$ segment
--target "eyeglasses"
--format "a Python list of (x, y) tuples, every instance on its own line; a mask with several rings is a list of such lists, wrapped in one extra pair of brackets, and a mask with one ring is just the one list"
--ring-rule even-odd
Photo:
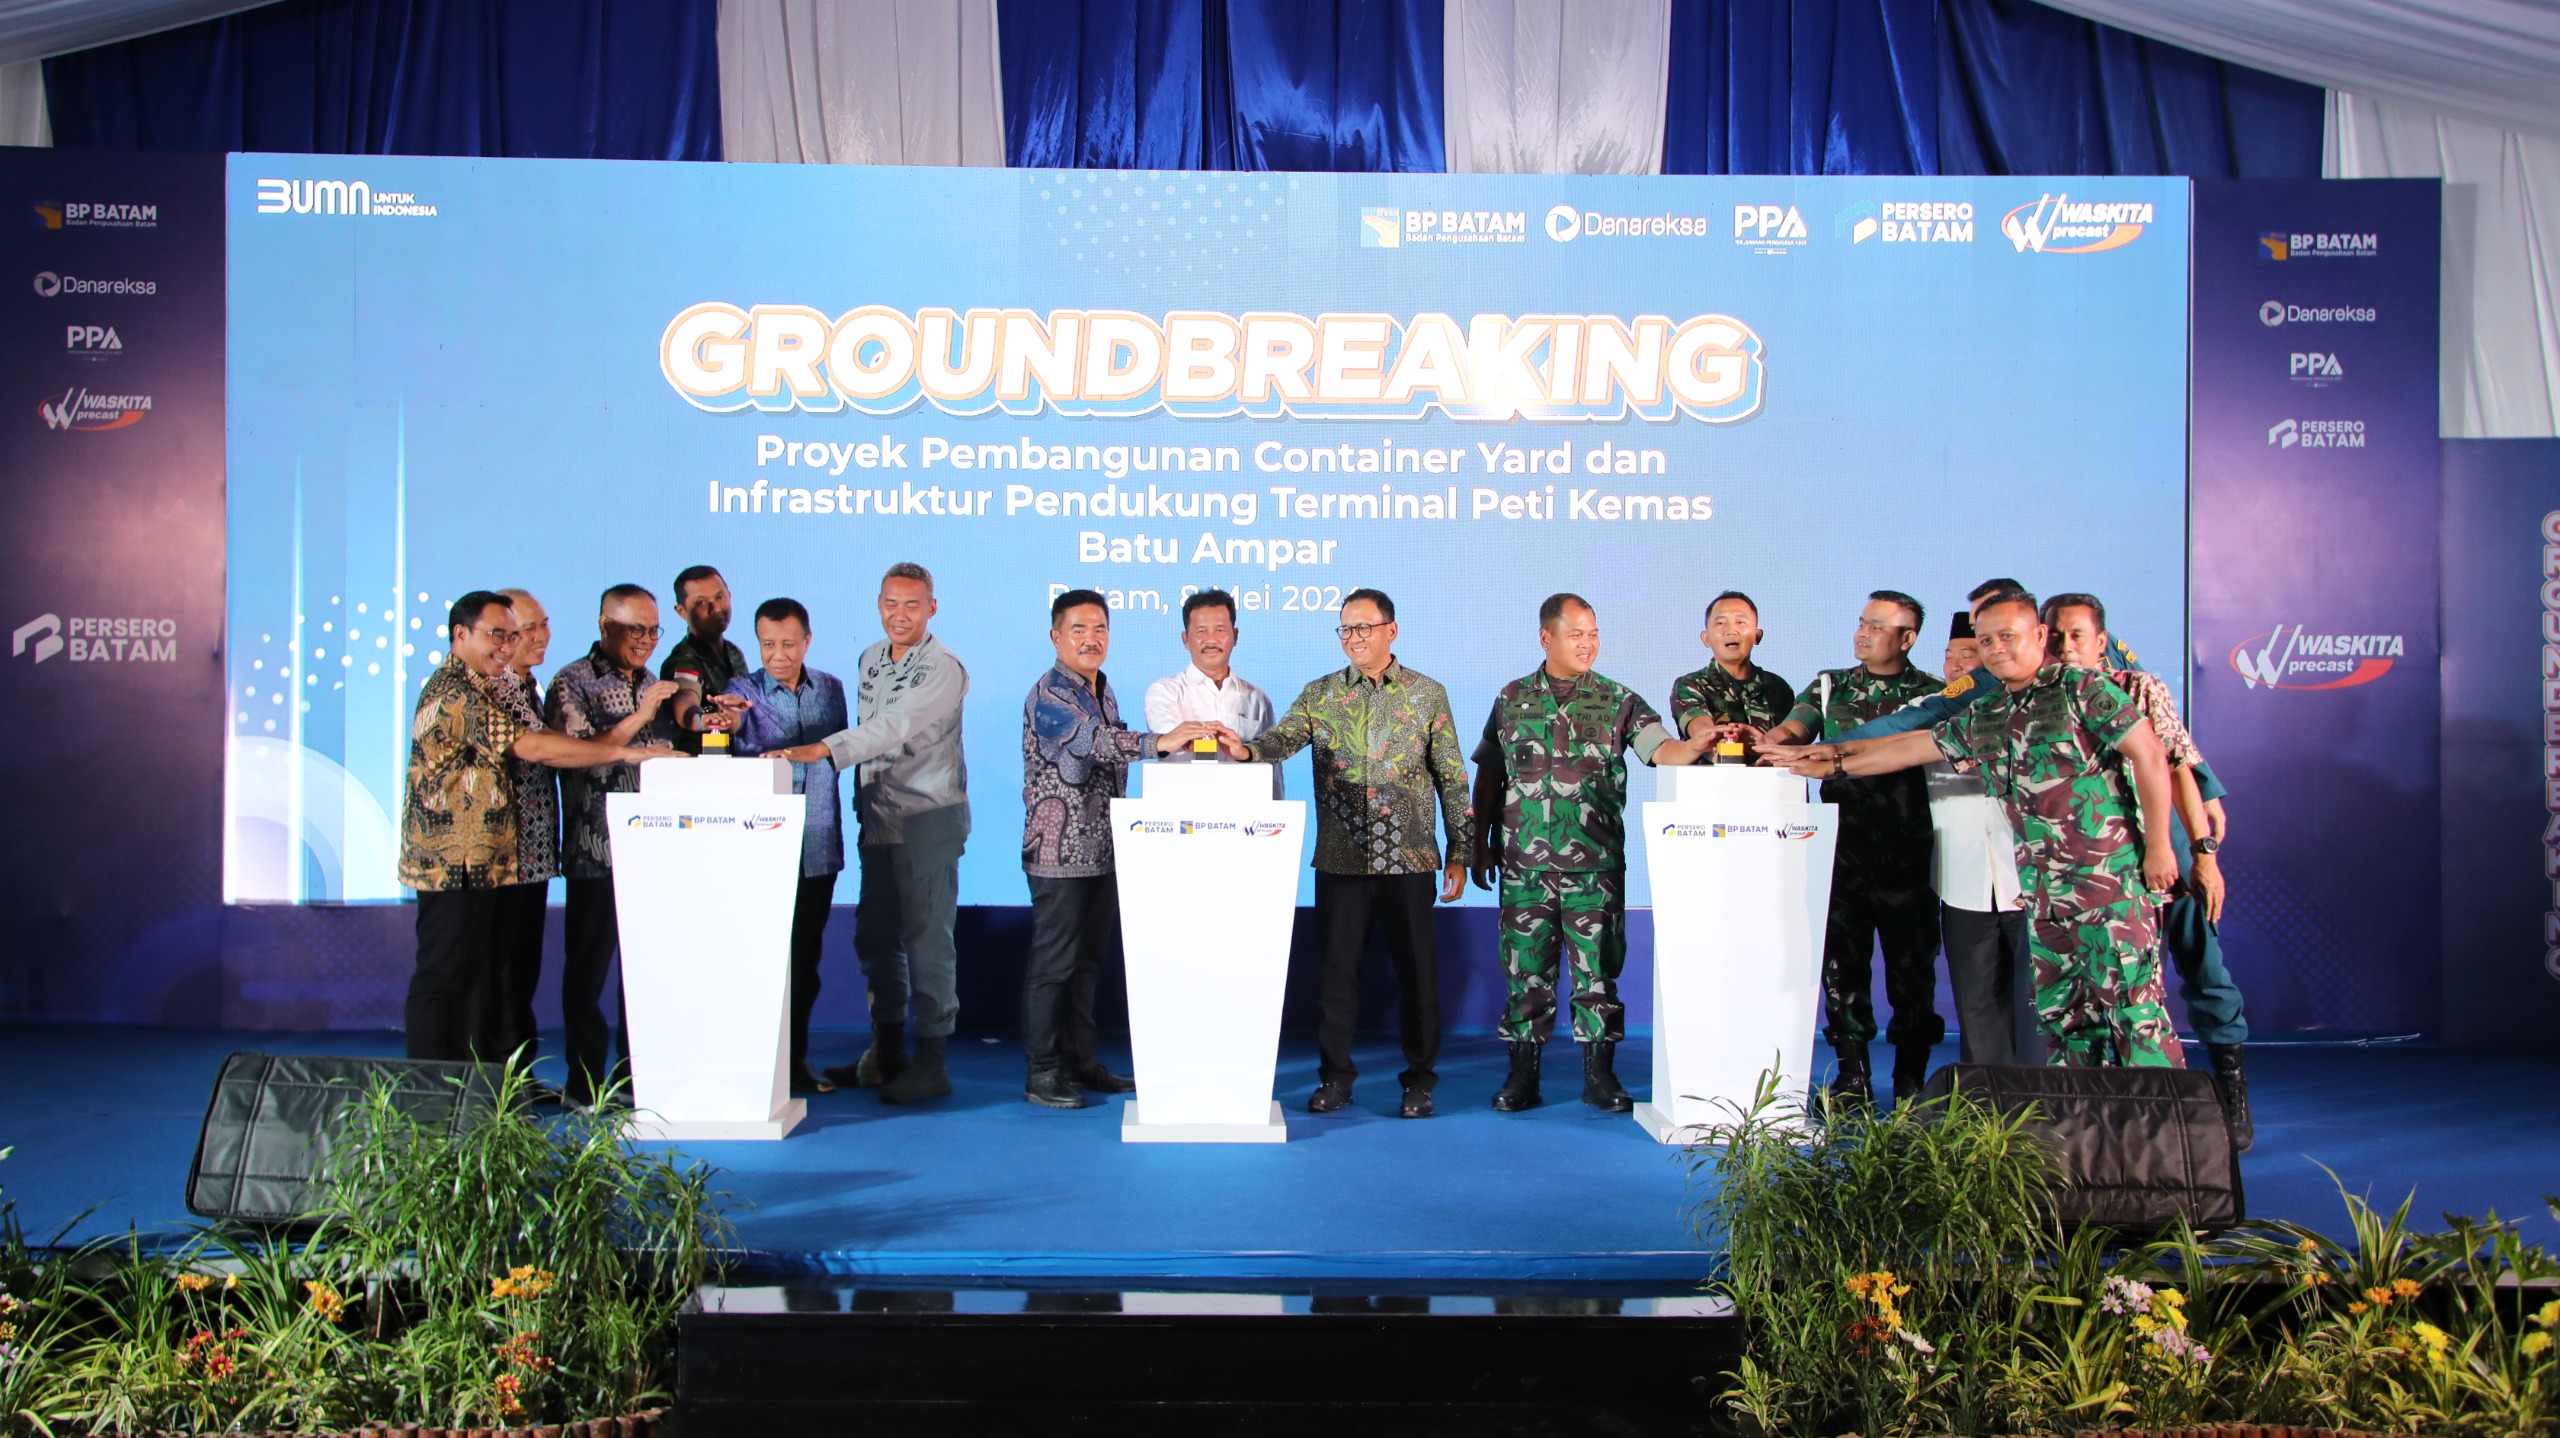
[(1335, 631), (1338, 637), (1345, 640), (1366, 640), (1373, 631), (1390, 627), (1391, 621), (1384, 623), (1362, 623), (1338, 625)]
[(494, 647), (504, 647), (517, 641), (521, 636), (521, 631), (507, 628), (481, 628), (476, 630)]
[(1862, 617), (1858, 622), (1858, 629), (1862, 632), (1884, 634), (1903, 632), (1911, 627), (1867, 619)]
[(605, 621), (607, 626), (617, 631), (639, 637), (654, 639), (660, 637), (663, 632), (663, 626), (657, 625), (639, 626), (616, 621)]

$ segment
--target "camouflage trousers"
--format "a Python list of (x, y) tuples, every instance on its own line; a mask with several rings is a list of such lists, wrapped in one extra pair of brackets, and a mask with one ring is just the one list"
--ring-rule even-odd
[(2030, 944), (2036, 1009), (2050, 1043), (2049, 1064), (2073, 1066), (2185, 1067), (2183, 1051), (2166, 1010), (2156, 899), (2146, 896), (2089, 909), (2058, 911), (2039, 909), (2031, 919)]
[(1548, 1041), (1554, 1027), (1558, 968), (1568, 966), (1573, 990), (1571, 1032), (1577, 1041), (1617, 1041), (1623, 1036), (1623, 1008), (1615, 987), (1626, 957), (1623, 870), (1576, 872), (1536, 870), (1519, 873), (1504, 872), (1500, 884), (1500, 953), (1508, 983), (1508, 998), (1499, 1033), (1508, 1041)]
[(1884, 1036), (1896, 1046), (1931, 1046), (1944, 1039), (1945, 1022), (1934, 1008), (1939, 937), (1939, 911), (1936, 896), (1929, 888), (1882, 887), (1845, 868), (1836, 873), (1828, 910), (1822, 960), (1826, 1041), (1835, 1048), (1868, 1044), (1878, 1035), (1872, 992), (1873, 958), (1880, 948), (1891, 1017)]

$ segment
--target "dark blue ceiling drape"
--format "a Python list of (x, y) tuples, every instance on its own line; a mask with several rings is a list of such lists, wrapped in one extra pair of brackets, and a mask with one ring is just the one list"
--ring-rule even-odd
[(56, 144), (83, 148), (700, 160), (721, 157), (715, 0), (287, 0), (239, 14), (47, 60), (44, 75)]
[(1443, 168), (1440, 0), (1000, 0), (998, 25), (1008, 163), (1020, 167), (1342, 171), (1436, 171)]
[(2213, 60), (2022, 0), (1673, 0), (1665, 147), (1665, 172), (1743, 174), (2181, 174), (2204, 178), (2316, 178), (2320, 172), (2323, 92), (2318, 88)]

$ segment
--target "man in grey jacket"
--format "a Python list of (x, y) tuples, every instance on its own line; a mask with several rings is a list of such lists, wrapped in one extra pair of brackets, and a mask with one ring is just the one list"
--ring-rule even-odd
[[(944, 1052), (958, 1014), (954, 931), (959, 863), (971, 825), (961, 719), (969, 682), (964, 667), (928, 631), (937, 609), (930, 572), (905, 561), (891, 566), (881, 582), (877, 604), (885, 636), (860, 656), (854, 726), (785, 753), (797, 761), (831, 760), (838, 770), (859, 769), (856, 790), (861, 880), (853, 946), (868, 988), (872, 1045), (857, 1062), (826, 1069), (825, 1078), (840, 1086), (877, 1085), (886, 1103), (917, 1103), (951, 1093)], [(915, 1045), (911, 1060), (907, 1045), (908, 1009), (912, 996)]]

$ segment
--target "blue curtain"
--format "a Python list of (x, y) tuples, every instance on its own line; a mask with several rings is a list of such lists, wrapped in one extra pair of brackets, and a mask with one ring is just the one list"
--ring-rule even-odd
[(242, 13), (45, 61), (46, 90), (57, 145), (80, 148), (703, 160), (721, 157), (715, 0), (288, 0)]
[(2179, 174), (2205, 178), (2311, 178), (2320, 173), (2323, 94), (2319, 88), (2227, 64), (2021, 0), (1673, 0), (1665, 145), (1666, 172), (1721, 174)]
[(1008, 163), (1018, 167), (1343, 171), (1437, 171), (1442, 169), (1441, 0), (1000, 0), (998, 25)]

